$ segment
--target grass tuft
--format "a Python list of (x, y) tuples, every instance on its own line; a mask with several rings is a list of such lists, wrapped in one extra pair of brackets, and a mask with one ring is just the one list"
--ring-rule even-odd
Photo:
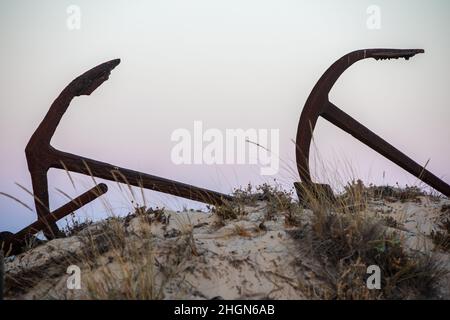
[[(327, 298), (340, 299), (404, 299), (433, 297), (436, 293), (436, 289), (441, 278), (446, 272), (436, 258), (431, 254), (426, 254), (409, 250), (405, 247), (400, 234), (386, 228), (386, 222), (364, 212), (367, 200), (371, 197), (380, 197), (379, 190), (372, 187), (366, 188), (360, 180), (346, 186), (344, 194), (337, 197), (336, 201), (324, 201), (325, 196), (317, 195), (317, 189), (313, 192), (306, 190), (302, 193), (310, 196), (308, 203), (313, 213), (310, 226), (294, 238), (304, 247), (308, 242), (312, 253), (322, 264), (325, 278), (329, 285), (329, 289), (326, 293)], [(381, 290), (369, 290), (366, 285), (367, 273), (367, 266), (376, 265), (381, 269)], [(413, 199), (421, 193), (409, 189), (395, 194), (399, 200)], [(383, 193), (387, 190), (396, 190), (383, 188)], [(389, 192), (389, 197), (394, 196)]]

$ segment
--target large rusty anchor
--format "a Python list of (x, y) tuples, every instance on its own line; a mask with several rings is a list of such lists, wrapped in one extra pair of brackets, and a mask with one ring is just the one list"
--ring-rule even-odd
[(423, 49), (368, 49), (364, 50), (358, 50), (345, 55), (330, 66), (317, 82), (309, 96), (302, 111), (298, 126), (296, 140), (296, 157), (297, 167), (302, 183), (294, 183), (300, 199), (304, 198), (304, 191), (309, 190), (314, 194), (318, 192), (327, 197), (334, 198), (331, 189), (328, 185), (312, 183), (309, 165), (309, 155), (312, 136), (318, 117), (322, 117), (368, 146), (446, 196), (450, 198), (450, 186), (387, 142), (334, 105), (329, 99), (329, 92), (342, 73), (357, 61), (369, 58), (373, 58), (377, 60), (405, 58), (407, 60), (417, 54), (424, 53)]
[(75, 79), (63, 90), (53, 103), (45, 117), (31, 138), (25, 150), (28, 166), (31, 176), (38, 221), (15, 234), (4, 232), (0, 234), (0, 245), (4, 241), (4, 252), (17, 253), (32, 234), (42, 231), (49, 240), (61, 234), (56, 222), (106, 192), (108, 187), (104, 184), (100, 184), (57, 210), (50, 212), (47, 173), (50, 168), (55, 168), (112, 181), (124, 183), (134, 186), (152, 190), (214, 205), (222, 204), (224, 200), (232, 200), (231, 196), (210, 190), (136, 171), (101, 162), (55, 149), (50, 144), (51, 139), (62, 117), (68, 108), (70, 103), (75, 96), (89, 95), (104, 82), (108, 79), (112, 70), (120, 63), (120, 59), (116, 59), (98, 65)]

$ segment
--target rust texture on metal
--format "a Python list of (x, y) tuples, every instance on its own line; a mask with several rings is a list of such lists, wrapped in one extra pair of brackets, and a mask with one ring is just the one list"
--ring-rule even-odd
[(45, 216), (14, 234), (7, 232), (3, 232), (0, 238), (4, 243), (4, 251), (11, 255), (19, 253), (22, 248), (27, 245), (27, 241), (35, 234), (48, 228), (50, 225), (55, 223), (69, 214), (96, 199), (107, 192), (108, 189), (105, 183), (100, 183), (100, 184), (92, 188), (81, 195)]
[(309, 157), (312, 135), (318, 119), (320, 116), (351, 135), (377, 152), (382, 155), (446, 196), (450, 198), (450, 186), (446, 183), (417, 163), (340, 109), (329, 101), (329, 92), (343, 72), (356, 62), (364, 59), (371, 58), (378, 60), (404, 58), (407, 60), (417, 54), (424, 53), (423, 49), (367, 49), (352, 52), (342, 57), (329, 67), (316, 84), (309, 96), (302, 111), (298, 126), (296, 140), (296, 156), (297, 168), (302, 182), (307, 185), (312, 185), (309, 163)]
[[(49, 144), (56, 129), (73, 98), (83, 95), (89, 95), (108, 79), (112, 70), (121, 62), (118, 58), (101, 64), (84, 73), (68, 84), (56, 99), (26, 146), (25, 151), (31, 178), (38, 220), (15, 234), (8, 232), (0, 232), (0, 243), (9, 247), (10, 254), (19, 252), (29, 237), (42, 230), (48, 239), (58, 237), (61, 233), (55, 222), (107, 192), (107, 186), (101, 183), (58, 209), (50, 212), (47, 173), (50, 168), (55, 168), (152, 190), (214, 205), (234, 200), (232, 196), (203, 188), (109, 164), (55, 149)], [(312, 135), (319, 116), (329, 121), (423, 181), (446, 196), (450, 196), (450, 186), (338, 108), (328, 100), (329, 92), (342, 73), (357, 61), (369, 58), (373, 58), (378, 60), (403, 58), (408, 59), (424, 51), (420, 49), (368, 49), (351, 52), (334, 63), (322, 76), (316, 84), (307, 100), (299, 121), (296, 140), (296, 154), (297, 168), (302, 182), (310, 186), (321, 186), (332, 197), (332, 191), (328, 186), (312, 183), (309, 165), (309, 155)], [(5, 252), (9, 249), (2, 247)]]
[(107, 191), (105, 184), (93, 188), (98, 191), (96, 196), (91, 190), (80, 196), (75, 203), (73, 201), (53, 212), (49, 211), (49, 198), (47, 173), (50, 168), (55, 168), (139, 187), (169, 194), (214, 205), (218, 205), (227, 200), (232, 200), (231, 196), (210, 190), (113, 165), (58, 150), (51, 146), (50, 142), (59, 123), (74, 97), (85, 95), (89, 95), (108, 79), (112, 70), (120, 63), (120, 58), (100, 64), (76, 78), (68, 85), (64, 89), (52, 104), (49, 110), (27, 144), (25, 151), (29, 170), (31, 177), (36, 209), (38, 217), (38, 221), (20, 231), (14, 235), (4, 232), (1, 235), (0, 239), (9, 244), (13, 244), (15, 249), (26, 240), (30, 234), (42, 230), (47, 238), (51, 239), (61, 235), (55, 222)]

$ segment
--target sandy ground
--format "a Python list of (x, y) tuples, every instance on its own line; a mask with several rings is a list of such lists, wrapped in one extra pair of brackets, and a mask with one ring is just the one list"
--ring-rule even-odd
[[(282, 214), (268, 221), (265, 216), (266, 204), (260, 201), (255, 207), (246, 207), (248, 214), (220, 225), (215, 214), (198, 212), (186, 212), (178, 213), (166, 211), (166, 216), (171, 215), (167, 223), (155, 221), (148, 225), (140, 216), (127, 219), (125, 241), (137, 248), (148, 250), (156, 263), (155, 271), (149, 272), (155, 288), (164, 288), (155, 293), (157, 298), (174, 299), (308, 299), (316, 297), (325, 284), (321, 278), (320, 264), (302, 250), (292, 233), (299, 229), (287, 224)], [(86, 265), (80, 255), (86, 246), (86, 234), (97, 234), (102, 228), (102, 222), (90, 226), (77, 235), (68, 238), (52, 240), (21, 255), (8, 258), (6, 265), (7, 289), (6, 298), (11, 299), (88, 299), (93, 297), (89, 284), (113, 273), (117, 279), (127, 279), (126, 273), (137, 266), (130, 265), (127, 254), (107, 247), (95, 257), (96, 263), (90, 266)], [(367, 210), (368, 214), (380, 216), (390, 216), (395, 219), (407, 246), (413, 250), (430, 251), (435, 247), (429, 237), (442, 217), (441, 207), (450, 201), (445, 200), (436, 201), (422, 196), (419, 202), (404, 202), (372, 201)], [(71, 264), (77, 264), (81, 270), (81, 290), (67, 290), (67, 267)], [(450, 299), (450, 282), (448, 277), (442, 280), (441, 298)], [(140, 280), (132, 279), (124, 282), (117, 280), (118, 291)], [(450, 255), (445, 253), (439, 253), (443, 261), (450, 271)], [(307, 220), (311, 213), (306, 209), (303, 219)], [(147, 243), (148, 234), (153, 235)]]

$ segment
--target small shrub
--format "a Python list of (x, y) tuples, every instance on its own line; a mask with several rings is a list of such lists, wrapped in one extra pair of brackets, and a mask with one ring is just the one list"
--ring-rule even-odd
[(254, 193), (253, 187), (249, 184), (244, 188), (235, 189), (232, 194), (234, 201), (243, 205), (256, 206), (257, 202), (262, 200), (261, 199), (261, 195), (255, 192)]
[(242, 205), (232, 202), (226, 202), (223, 204), (215, 207), (211, 209), (214, 214), (219, 218), (219, 223), (223, 223), (228, 220), (232, 220), (236, 219), (241, 216), (246, 214), (245, 210), (243, 209)]
[(441, 222), (438, 226), (441, 230), (437, 231), (432, 231), (430, 236), (433, 241), (433, 242), (438, 248), (443, 250), (446, 251), (450, 251), (450, 219), (447, 218), (446, 220)]
[(382, 219), (387, 227), (396, 228), (398, 229), (400, 226), (400, 224), (396, 219), (391, 216), (386, 216)]
[(260, 193), (260, 198), (266, 201), (266, 219), (270, 220), (275, 218), (276, 216), (283, 215), (285, 216), (285, 221), (287, 226), (299, 226), (301, 222), (300, 217), (303, 209), (298, 202), (294, 202), (293, 197), (293, 190), (289, 191), (284, 190), (276, 186), (272, 186), (267, 184), (263, 184), (255, 188)]
[[(344, 215), (330, 212), (316, 215), (312, 226), (312, 238), (313, 250), (327, 268), (334, 266), (336, 271), (328, 278), (334, 290), (334, 298), (339, 299), (368, 299), (381, 298), (385, 299), (420, 298), (432, 296), (437, 282), (444, 272), (432, 257), (416, 253), (407, 253), (397, 233), (387, 231), (380, 221), (359, 215)], [(366, 268), (370, 265), (378, 265), (382, 272), (382, 290), (378, 293), (372, 292), (366, 288), (365, 280), (366, 274)]]
[(355, 181), (354, 180), (347, 184), (344, 188), (344, 192), (337, 197), (337, 201), (341, 207), (348, 209), (350, 211), (358, 211), (362, 210), (366, 208), (366, 203), (368, 198), (368, 194), (367, 189), (361, 179)]
[(76, 220), (73, 213), (70, 216), (70, 220), (68, 220), (66, 226), (63, 228), (62, 232), (66, 238), (67, 237), (68, 237), (76, 235), (81, 231), (94, 223), (92, 222), (94, 221), (86, 219), (85, 221)]
[(417, 186), (409, 186), (407, 185), (403, 188), (397, 185), (396, 187), (390, 186), (375, 186), (371, 185), (367, 190), (368, 193), (372, 198), (385, 200), (393, 202), (395, 201), (408, 202), (406, 201), (419, 202), (420, 204), (420, 197), (427, 194)]

